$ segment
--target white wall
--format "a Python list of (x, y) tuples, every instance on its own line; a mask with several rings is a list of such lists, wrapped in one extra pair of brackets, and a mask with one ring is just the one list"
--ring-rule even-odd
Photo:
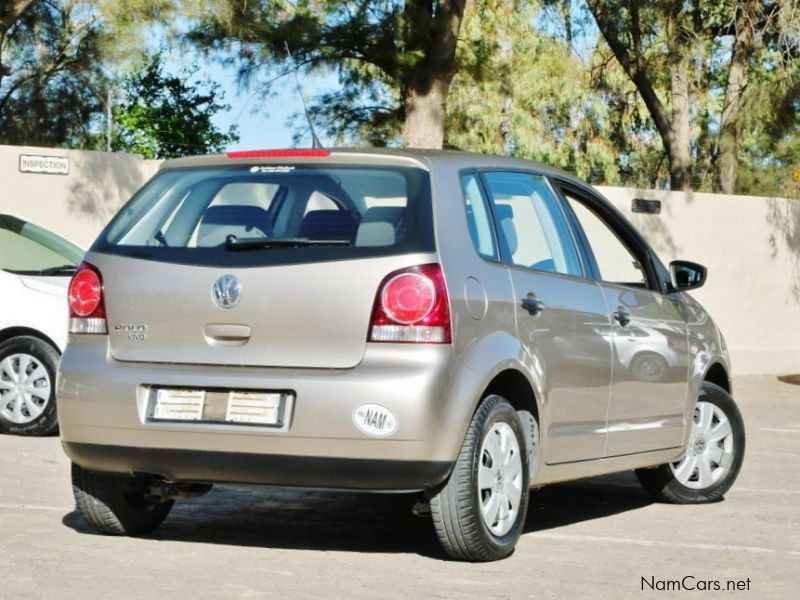
[[(154, 174), (160, 161), (146, 161), (137, 155), (115, 154), (30, 147), (0, 146), (0, 212), (19, 216), (52, 230), (86, 249), (93, 242), (102, 228), (126, 200)], [(70, 162), (70, 174), (64, 175), (23, 173), (19, 171), (19, 154), (55, 156), (67, 156)]]
[[(730, 349), (734, 373), (800, 373), (800, 201), (785, 199), (601, 187), (600, 191), (630, 218), (665, 262), (679, 258), (696, 261), (707, 266), (709, 271), (707, 285), (692, 293), (708, 310), (722, 330)], [(658, 215), (631, 213), (632, 198), (661, 199), (663, 211)]]
[[(708, 284), (693, 294), (708, 309), (725, 334), (736, 373), (800, 372), (800, 201), (781, 199), (602, 187), (601, 191), (637, 225), (665, 262), (678, 258), (694, 260), (710, 267)], [(23, 147), (0, 146), (0, 212), (16, 214), (50, 229), (87, 248), (113, 214), (158, 168), (159, 161), (144, 161), (139, 156)], [(71, 163), (69, 176), (19, 173), (19, 153), (69, 157)], [(633, 214), (630, 207), (633, 197), (662, 200), (662, 212), (658, 215)]]

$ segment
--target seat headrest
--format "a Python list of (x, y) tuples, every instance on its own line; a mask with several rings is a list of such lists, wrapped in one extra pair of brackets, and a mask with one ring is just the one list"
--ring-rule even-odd
[(405, 207), (380, 206), (370, 208), (363, 214), (362, 223), (382, 221), (391, 223), (395, 227), (401, 223), (406, 211)]
[(338, 209), (336, 210), (317, 210), (308, 212), (304, 217), (298, 232), (298, 237), (314, 240), (353, 240), (360, 220), (357, 214), (344, 210)]
[(355, 245), (360, 247), (373, 246), (392, 246), (398, 238), (402, 238), (405, 233), (405, 207), (372, 207), (365, 212), (357, 233)]
[(514, 215), (513, 207), (508, 204), (494, 204), (493, 209), (494, 215), (498, 222), (507, 219), (513, 219)]
[(501, 232), (501, 244), (505, 245), (508, 254), (512, 257), (518, 248), (518, 237), (513, 219), (514, 213), (512, 206), (505, 204), (494, 204), (494, 213), (496, 221)]
[(246, 205), (221, 205), (217, 206), (212, 206), (207, 209), (202, 220), (202, 224), (207, 225), (228, 225), (251, 226), (262, 229), (267, 221), (267, 214), (265, 210), (259, 207)]

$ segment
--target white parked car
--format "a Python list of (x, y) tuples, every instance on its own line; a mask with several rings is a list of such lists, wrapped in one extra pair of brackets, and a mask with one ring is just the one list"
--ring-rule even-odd
[(84, 254), (82, 249), (57, 235), (34, 224), (13, 216), (0, 214), (0, 432), (28, 435), (46, 435), (55, 433), (58, 428), (55, 400), (55, 377), (60, 355), (66, 345), (67, 331), (67, 286)]

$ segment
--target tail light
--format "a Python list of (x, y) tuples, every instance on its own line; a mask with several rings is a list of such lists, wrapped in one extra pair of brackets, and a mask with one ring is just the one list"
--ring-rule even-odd
[(380, 285), (374, 304), (369, 336), (370, 342), (414, 343), (451, 343), (450, 312), (447, 294), (441, 267), (437, 264), (429, 264), (396, 271), (388, 275)]
[(108, 332), (101, 274), (94, 266), (82, 262), (70, 283), (68, 293), (68, 300), (70, 317), (69, 322), (69, 332), (80, 334), (104, 334)]

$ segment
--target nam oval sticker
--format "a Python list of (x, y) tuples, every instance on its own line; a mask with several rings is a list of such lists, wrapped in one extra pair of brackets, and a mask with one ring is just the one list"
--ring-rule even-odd
[(352, 419), (355, 426), (362, 432), (368, 435), (376, 437), (383, 437), (392, 435), (397, 429), (398, 425), (397, 419), (393, 413), (385, 407), (374, 403), (364, 403), (355, 408), (352, 415)]

